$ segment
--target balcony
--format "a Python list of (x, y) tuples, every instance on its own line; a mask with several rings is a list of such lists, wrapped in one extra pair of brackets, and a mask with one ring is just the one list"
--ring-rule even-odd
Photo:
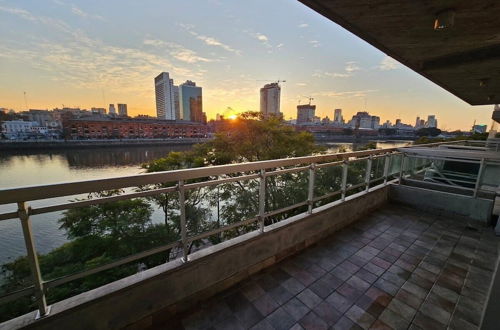
[[(29, 297), (37, 304), (37, 310), (2, 323), (1, 328), (186, 328), (300, 328), (409, 328), (477, 328), (491, 318), (491, 313), (482, 314), (488, 303), (498, 259), (498, 240), (490, 226), (498, 183), (499, 156), (496, 143), (458, 142), (451, 144), (435, 144), (412, 148), (371, 150), (180, 170), (100, 180), (0, 190), (0, 204), (17, 204), (17, 210), (0, 214), (0, 220), (17, 219), (22, 226), (32, 282), (0, 297), (0, 303), (7, 304)], [(179, 235), (171, 241), (165, 241), (143, 251), (53, 278), (45, 278), (36, 249), (31, 222), (38, 215), (129, 201), (168, 195), (177, 198)], [(201, 228), (190, 210), (190, 192), (228, 185), (238, 184), (240, 197), (254, 200), (255, 216)], [(84, 292), (59, 299), (53, 295), (54, 290), (70, 288), (72, 284), (114, 270), (122, 271), (125, 265), (136, 271)], [(272, 190), (270, 184), (284, 182), (293, 186), (294, 196), (279, 196), (279, 189)], [(82, 199), (83, 194), (116, 190), (121, 193)], [(281, 197), (280, 208), (273, 208), (272, 198)], [(144, 262), (155, 256), (155, 264)]]

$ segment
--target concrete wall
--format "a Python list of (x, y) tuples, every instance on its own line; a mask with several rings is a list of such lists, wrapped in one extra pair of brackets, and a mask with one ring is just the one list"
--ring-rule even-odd
[(491, 220), (491, 216), (493, 209), (493, 201), (488, 199), (474, 198), (467, 196), (416, 187), (401, 185), (391, 185), (389, 194), (390, 200), (411, 206), (419, 210), (431, 212), (437, 214), (442, 214), (459, 216), (468, 218), (479, 222), (483, 224), (489, 224)]
[(227, 288), (251, 275), (320, 240), (378, 208), (388, 201), (388, 187), (382, 187), (364, 195), (353, 195), (348, 197), (344, 203), (335, 202), (315, 209), (312, 215), (302, 214), (267, 227), (263, 235), (256, 231), (191, 254), (190, 261), (186, 263), (176, 260), (54, 304), (49, 316), (34, 323), (34, 312), (0, 325), (0, 329), (21, 327), (43, 329), (77, 329), (142, 328), (161, 323), (180, 311)]

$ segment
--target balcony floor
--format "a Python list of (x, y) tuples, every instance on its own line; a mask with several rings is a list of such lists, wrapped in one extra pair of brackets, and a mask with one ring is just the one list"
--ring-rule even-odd
[(235, 286), (213, 297), (189, 312), (180, 315), (165, 328), (204, 329), (358, 329), (362, 328), (385, 329), (475, 329), (479, 326), (496, 263), (499, 240), (495, 237), (491, 228), (470, 228), (463, 221), (429, 214), (398, 205), (391, 204), (311, 247), (255, 275)]

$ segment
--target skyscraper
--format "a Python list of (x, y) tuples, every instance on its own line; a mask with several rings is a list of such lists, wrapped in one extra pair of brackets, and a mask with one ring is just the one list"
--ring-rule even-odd
[(281, 115), (280, 110), (280, 97), (281, 89), (278, 83), (271, 83), (266, 85), (260, 89), (260, 111), (264, 116), (268, 116), (272, 115), (277, 116)]
[(420, 118), (418, 115), (416, 118), (415, 128), (419, 128), (420, 122)]
[(109, 109), (108, 113), (111, 115), (116, 115), (116, 110), (114, 104), (109, 104)]
[(203, 122), (202, 94), (202, 89), (200, 86), (196, 86), (196, 83), (189, 80), (179, 86), (180, 113), (180, 119), (190, 121), (199, 122)]
[(428, 115), (428, 118), (426, 123), (426, 127), (431, 128), (437, 128), (437, 120), (435, 116), (436, 115)]
[(117, 104), (118, 110), (118, 115), (122, 117), (126, 117), (128, 116), (127, 105), (128, 104)]
[(173, 84), (173, 79), (170, 79), (168, 72), (161, 72), (155, 79), (155, 91), (156, 101), (157, 119), (175, 120), (179, 117), (176, 116), (178, 107), (178, 105), (176, 109), (175, 91), (175, 87)]
[(342, 109), (335, 109), (334, 112), (334, 122), (337, 123), (342, 123), (343, 121), (342, 113)]
[(298, 105), (297, 108), (297, 124), (306, 123), (311, 123), (314, 121), (316, 105), (307, 104), (303, 104), (305, 105)]

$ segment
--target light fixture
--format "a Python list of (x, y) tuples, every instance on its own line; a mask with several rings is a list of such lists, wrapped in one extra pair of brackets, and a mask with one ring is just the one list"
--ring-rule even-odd
[(455, 15), (455, 10), (453, 9), (447, 9), (441, 11), (436, 14), (435, 22), (434, 23), (434, 30), (441, 30), (453, 27), (454, 23)]
[(484, 78), (479, 80), (479, 85), (480, 87), (484, 87), (488, 85), (489, 81), (489, 78)]

